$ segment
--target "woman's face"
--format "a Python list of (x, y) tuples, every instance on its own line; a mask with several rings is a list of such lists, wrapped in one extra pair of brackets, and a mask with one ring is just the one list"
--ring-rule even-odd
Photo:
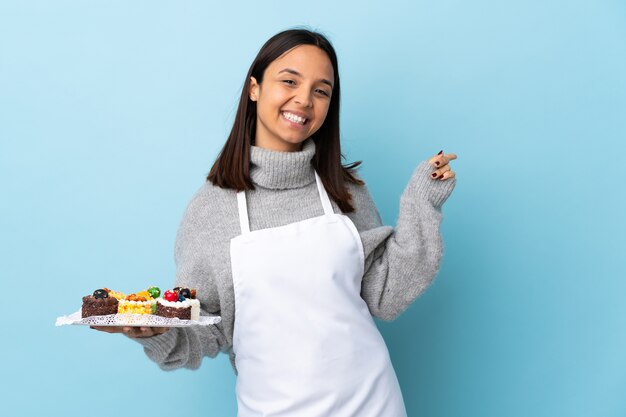
[(330, 60), (324, 51), (314, 45), (300, 45), (288, 51), (271, 63), (265, 70), (262, 83), (258, 84), (255, 78), (251, 77), (249, 97), (257, 103), (257, 119), (255, 145), (264, 148), (281, 151), (297, 151), (301, 149), (301, 144), (322, 126), (328, 111), (333, 87), (334, 71)]

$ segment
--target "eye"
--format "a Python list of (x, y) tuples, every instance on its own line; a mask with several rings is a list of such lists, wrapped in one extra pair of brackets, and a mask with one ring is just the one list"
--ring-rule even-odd
[[(290, 85), (295, 85), (295, 81), (290, 79), (285, 79), (287, 80), (282, 80), (282, 82), (287, 84)], [(330, 97), (329, 93), (328, 93), (324, 90), (318, 89), (316, 91), (328, 97)]]

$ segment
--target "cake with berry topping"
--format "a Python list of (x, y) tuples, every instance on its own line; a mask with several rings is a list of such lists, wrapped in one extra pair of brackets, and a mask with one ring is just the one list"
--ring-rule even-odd
[(196, 297), (196, 290), (187, 288), (176, 287), (174, 289), (165, 291), (162, 298), (158, 298), (156, 301), (156, 315), (169, 318), (177, 318), (187, 320), (199, 320), (200, 314), (200, 302)]
[(116, 297), (110, 296), (108, 289), (96, 289), (92, 295), (84, 296), (82, 300), (81, 317), (84, 318), (94, 316), (98, 316), (116, 314), (118, 310), (119, 301)]
[(160, 289), (157, 287), (151, 287), (147, 290), (138, 292), (129, 295), (119, 300), (119, 304), (117, 314), (153, 314), (156, 310), (156, 300), (160, 294)]

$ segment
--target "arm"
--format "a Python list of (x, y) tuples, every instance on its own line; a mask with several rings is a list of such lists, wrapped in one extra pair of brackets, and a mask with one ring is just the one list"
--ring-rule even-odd
[(173, 328), (160, 335), (144, 338), (135, 338), (131, 339), (143, 345), (145, 354), (163, 370), (172, 370), (180, 368), (198, 369), (204, 356), (215, 358), (220, 351), (227, 352), (227, 342), (220, 324), (215, 325), (190, 327), (186, 328)]
[[(207, 259), (208, 254), (202, 243), (203, 234), (207, 231), (206, 216), (206, 209), (203, 201), (207, 198), (197, 193), (188, 206), (178, 230), (175, 247), (176, 279), (176, 286), (197, 288), (201, 300), (202, 314), (219, 314), (220, 308), (218, 292)], [(156, 363), (164, 370), (171, 370), (183, 367), (192, 369), (196, 369), (200, 367), (203, 357), (207, 356), (213, 358), (220, 352), (226, 352), (230, 348), (222, 327), (222, 322), (216, 325), (187, 327), (183, 328), (172, 328), (160, 335), (144, 338), (132, 338), (145, 347), (144, 351), (149, 358)]]
[(387, 321), (394, 320), (428, 287), (438, 272), (443, 251), (443, 244), (440, 232), (442, 217), (441, 207), (451, 193), (456, 183), (456, 178), (440, 181), (431, 179), (429, 175), (434, 170), (426, 160), (416, 167), (410, 180), (401, 197), (398, 222), (395, 229), (383, 225), (375, 205), (367, 189), (363, 186), (360, 191), (356, 191), (357, 212), (354, 219), (362, 238), (365, 254), (365, 273), (362, 281), (361, 296), (366, 302), (372, 315)]

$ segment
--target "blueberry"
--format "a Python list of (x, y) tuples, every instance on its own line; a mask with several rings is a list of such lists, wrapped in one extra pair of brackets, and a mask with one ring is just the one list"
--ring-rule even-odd
[(187, 299), (191, 298), (191, 291), (187, 288), (182, 288), (181, 290), (180, 288), (179, 295), (181, 297), (183, 297)]
[(94, 291), (93, 296), (93, 297), (97, 299), (101, 299), (108, 298), (109, 296), (108, 292), (106, 290), (102, 289), (98, 289)]

